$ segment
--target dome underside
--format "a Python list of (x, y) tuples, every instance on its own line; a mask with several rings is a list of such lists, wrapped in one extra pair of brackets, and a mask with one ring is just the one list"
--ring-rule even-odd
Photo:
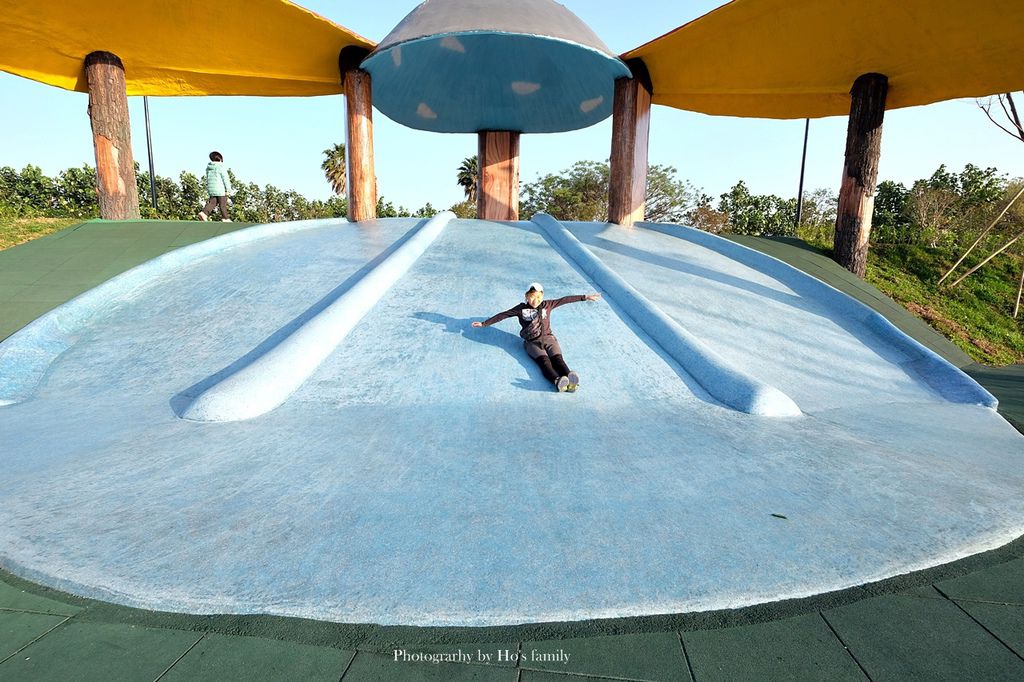
[(530, 133), (561, 132), (583, 128), (597, 123), (611, 115), (615, 79), (631, 75), (622, 62), (599, 51), (562, 40), (527, 35), (486, 32), (438, 35), (405, 43), (374, 52), (362, 65), (373, 77), (374, 106), (390, 118), (412, 128), (436, 132), (469, 133), (485, 130), (508, 130)]

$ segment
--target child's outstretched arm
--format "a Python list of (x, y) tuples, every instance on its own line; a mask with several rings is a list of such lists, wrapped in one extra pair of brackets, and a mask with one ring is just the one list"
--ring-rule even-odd
[(500, 321), (517, 315), (518, 310), (518, 306), (517, 306), (497, 314), (483, 322), (477, 321), (472, 322), (472, 327), (485, 327), (490, 326)]
[(553, 309), (565, 304), (586, 301), (595, 301), (601, 299), (602, 295), (598, 293), (593, 293), (585, 295), (573, 295), (551, 300), (550, 303), (550, 308)]

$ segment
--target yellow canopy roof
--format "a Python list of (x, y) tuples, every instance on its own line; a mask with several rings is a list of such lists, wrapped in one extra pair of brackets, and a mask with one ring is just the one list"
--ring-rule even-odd
[(128, 95), (178, 96), (183, 95), (231, 95), (298, 96), (342, 93), (338, 63), (339, 50), (347, 46), (373, 47), (374, 43), (305, 9), (284, 0), (138, 0), (128, 3), (111, 0), (6, 0), (0, 13), (0, 70), (70, 90), (87, 91), (83, 58), (93, 50), (115, 53), (125, 65)]
[(709, 114), (774, 118), (799, 118), (849, 114), (851, 85), (858, 76), (874, 71), (889, 77), (888, 109), (912, 106), (960, 97), (978, 97), (1024, 88), (1024, 2), (1020, 0), (763, 0), (735, 0), (623, 56), (624, 60), (641, 57), (651, 74), (655, 103)]

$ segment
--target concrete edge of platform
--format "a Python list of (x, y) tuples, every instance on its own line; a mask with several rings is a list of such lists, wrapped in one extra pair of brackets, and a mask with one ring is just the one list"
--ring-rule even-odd
[(77, 596), (39, 585), (0, 569), (0, 581), (31, 594), (82, 609), (74, 618), (79, 622), (117, 623), (148, 627), (261, 637), (312, 645), (387, 651), (398, 645), (433, 645), (548, 640), (672, 631), (688, 632), (736, 627), (773, 621), (848, 605), (868, 598), (894, 594), (966, 575), (1024, 557), (1024, 540), (1024, 535), (1002, 547), (932, 568), (834, 592), (728, 610), (577, 621), (482, 627), (449, 627), (385, 626), (362, 623), (342, 623), (256, 614), (248, 615), (198, 615), (144, 610)]

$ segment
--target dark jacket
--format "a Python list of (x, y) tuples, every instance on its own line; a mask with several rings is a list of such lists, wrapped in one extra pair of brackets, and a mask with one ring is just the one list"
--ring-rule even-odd
[(550, 324), (550, 312), (557, 307), (569, 303), (585, 301), (586, 295), (573, 295), (551, 300), (545, 300), (535, 309), (525, 303), (521, 303), (484, 321), (483, 326), (490, 326), (502, 320), (516, 316), (521, 326), (520, 336), (527, 341), (533, 341), (545, 335), (552, 335)]

